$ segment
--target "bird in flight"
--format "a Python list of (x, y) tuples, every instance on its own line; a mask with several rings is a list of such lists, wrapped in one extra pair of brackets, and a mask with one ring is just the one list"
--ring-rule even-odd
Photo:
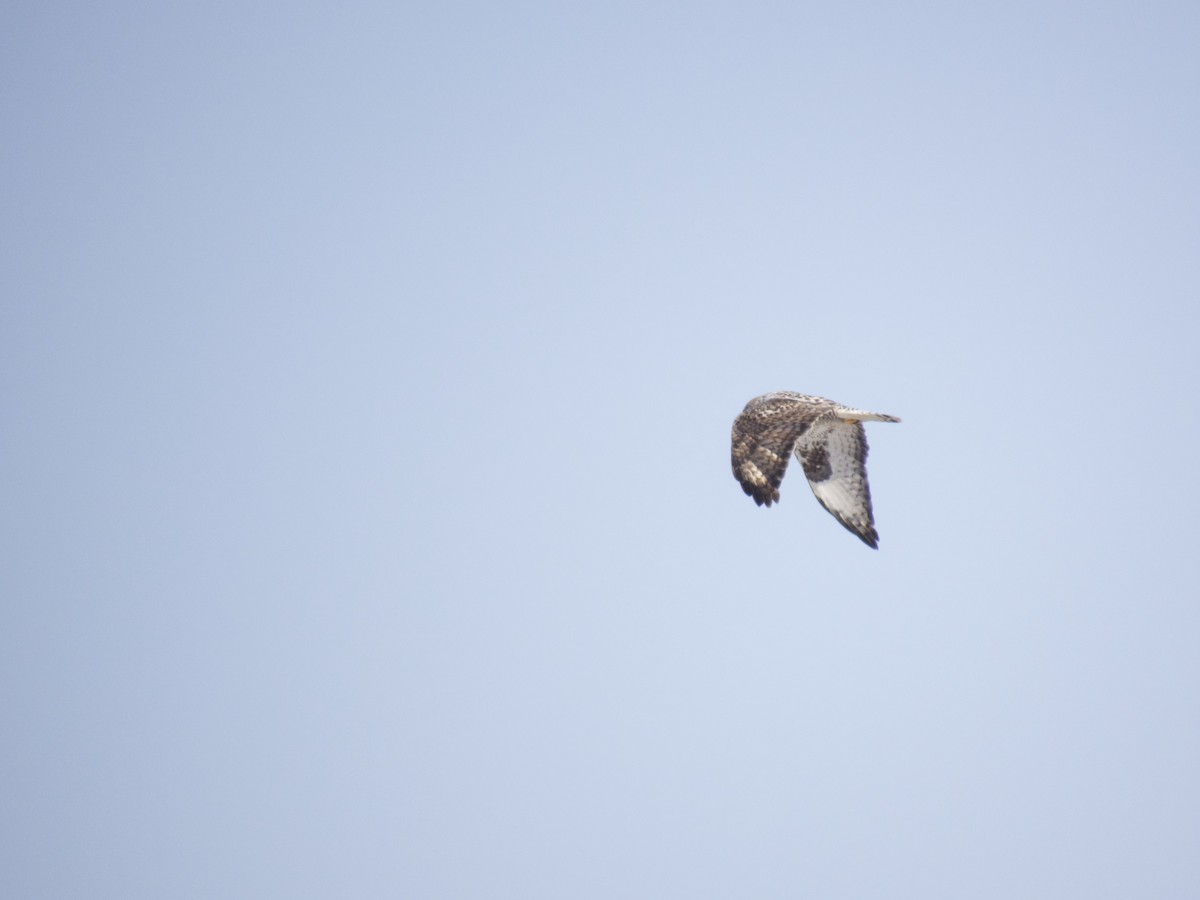
[(869, 452), (862, 421), (899, 422), (898, 417), (845, 407), (828, 399), (787, 391), (770, 393), (751, 399), (734, 421), (732, 431), (732, 470), (744, 492), (759, 505), (769, 506), (780, 499), (779, 488), (793, 451), (802, 465), (809, 485), (820, 504), (850, 531), (873, 549), (878, 546), (865, 464)]

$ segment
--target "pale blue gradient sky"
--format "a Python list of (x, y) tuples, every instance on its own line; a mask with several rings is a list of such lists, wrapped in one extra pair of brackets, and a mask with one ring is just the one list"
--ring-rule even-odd
[[(0, 715), (0, 895), (45, 898), (1111, 898), (1200, 896), (1200, 594), (1196, 587), (1200, 252), (1200, 7), (1190, 3), (1002, 3), (10, 4), (0, 15), (0, 289)], [(778, 509), (756, 509), (728, 471), (729, 424), (749, 397), (778, 388), (807, 391), (905, 418), (868, 429), (881, 550), (871, 552), (827, 517), (792, 471)]]

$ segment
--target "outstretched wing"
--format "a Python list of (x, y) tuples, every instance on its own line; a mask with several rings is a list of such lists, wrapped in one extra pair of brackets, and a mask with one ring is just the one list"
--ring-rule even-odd
[(875, 528), (868, 481), (865, 465), (868, 453), (868, 446), (863, 426), (858, 422), (833, 421), (829, 426), (800, 439), (794, 450), (801, 463), (810, 486), (819, 503), (844, 526), (872, 548), (878, 547), (878, 534)]
[(733, 423), (731, 460), (734, 475), (745, 493), (753, 498), (757, 504), (769, 506), (780, 499), (779, 488), (797, 440), (810, 426), (812, 412), (794, 401), (762, 402), (752, 401)]

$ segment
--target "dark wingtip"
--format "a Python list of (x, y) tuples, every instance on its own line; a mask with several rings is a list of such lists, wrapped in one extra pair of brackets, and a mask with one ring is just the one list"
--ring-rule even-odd
[(848, 531), (856, 536), (865, 544), (872, 549), (878, 550), (879, 535), (874, 527), (869, 526), (865, 529), (861, 531), (853, 525), (839, 518), (835, 517)]
[(773, 502), (778, 502), (779, 497), (777, 491), (769, 489), (765, 490), (759, 489), (754, 485), (747, 483), (740, 483), (744, 493), (752, 498), (758, 506), (765, 506), (770, 507)]

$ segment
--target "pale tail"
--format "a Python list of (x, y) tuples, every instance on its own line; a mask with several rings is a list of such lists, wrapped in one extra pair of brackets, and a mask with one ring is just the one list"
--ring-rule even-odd
[(861, 410), (839, 407), (835, 412), (838, 418), (847, 421), (875, 421), (893, 423), (897, 423), (902, 422), (900, 418), (894, 416)]

